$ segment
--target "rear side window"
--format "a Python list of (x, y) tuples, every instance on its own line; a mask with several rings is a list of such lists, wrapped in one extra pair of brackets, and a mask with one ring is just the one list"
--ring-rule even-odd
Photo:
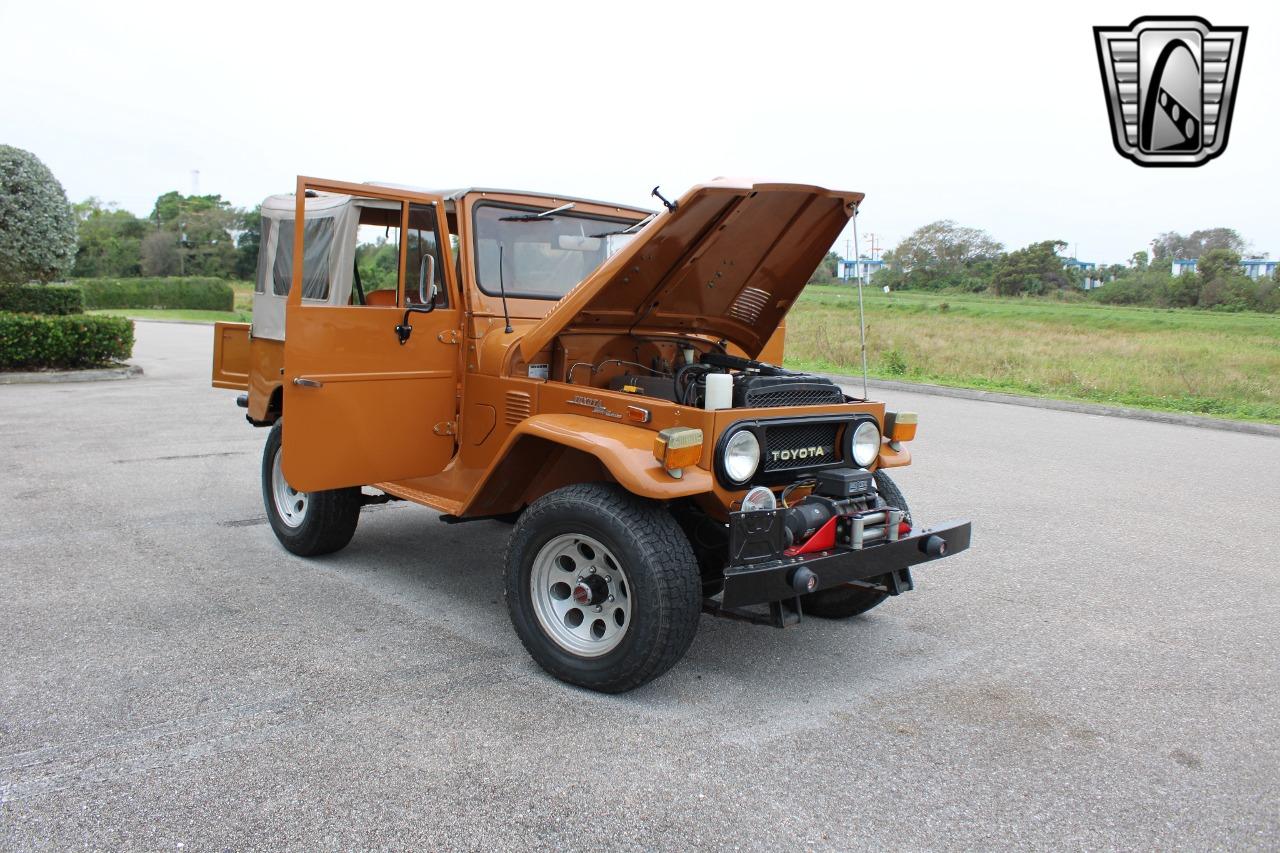
[(267, 274), (267, 259), (269, 242), (272, 228), (272, 220), (264, 217), (261, 221), (261, 228), (256, 275), (255, 292), (260, 293), (265, 293)]
[[(329, 257), (334, 235), (334, 219), (325, 217), (305, 221), (304, 245), (305, 249), (303, 293), (303, 299), (324, 300), (328, 298), (330, 285), (330, 270)], [(281, 220), (278, 225), (277, 249), (273, 269), (273, 292), (279, 296), (287, 295), (291, 290), (295, 227), (295, 220)]]

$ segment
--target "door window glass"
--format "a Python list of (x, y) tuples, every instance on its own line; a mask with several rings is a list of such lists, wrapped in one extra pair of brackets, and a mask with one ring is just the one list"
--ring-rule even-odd
[(387, 305), (398, 305), (400, 236), (401, 232), (401, 205), (395, 204), (387, 207), (361, 206), (355, 238), (354, 268), (355, 278), (350, 304)]
[[(446, 309), (449, 305), (449, 296), (446, 286), (438, 231), (435, 205), (411, 204), (409, 208), (409, 229), (407, 237), (406, 280), (406, 294), (409, 302), (418, 303), (429, 301), (433, 284), (435, 291), (435, 306)], [(429, 267), (432, 271), (430, 280), (425, 277)]]

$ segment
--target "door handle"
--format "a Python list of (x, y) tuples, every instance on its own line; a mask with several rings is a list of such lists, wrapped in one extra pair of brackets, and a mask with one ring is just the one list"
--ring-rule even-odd
[(301, 377), (296, 377), (292, 380), (294, 385), (303, 387), (316, 388), (323, 387), (323, 383), (317, 380)]

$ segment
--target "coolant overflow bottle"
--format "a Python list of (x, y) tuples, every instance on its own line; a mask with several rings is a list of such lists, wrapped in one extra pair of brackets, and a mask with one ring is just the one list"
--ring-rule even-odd
[(727, 373), (712, 373), (706, 376), (705, 397), (705, 410), (712, 410), (732, 408), (733, 382), (732, 376)]

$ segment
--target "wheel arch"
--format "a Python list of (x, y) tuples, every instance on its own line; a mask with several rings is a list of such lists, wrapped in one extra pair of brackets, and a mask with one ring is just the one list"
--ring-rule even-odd
[(655, 432), (638, 427), (612, 423), (578, 415), (550, 414), (526, 418), (511, 432), (482, 482), (477, 486), (459, 514), (464, 515), (493, 515), (517, 511), (553, 489), (579, 482), (613, 481), (638, 497), (664, 501), (710, 492), (714, 488), (710, 473), (698, 467), (686, 468), (681, 478), (672, 477), (651, 454)]
[(278, 382), (262, 388), (250, 387), (247, 417), (250, 422), (256, 426), (269, 427), (281, 418), (283, 413), (283, 385)]

